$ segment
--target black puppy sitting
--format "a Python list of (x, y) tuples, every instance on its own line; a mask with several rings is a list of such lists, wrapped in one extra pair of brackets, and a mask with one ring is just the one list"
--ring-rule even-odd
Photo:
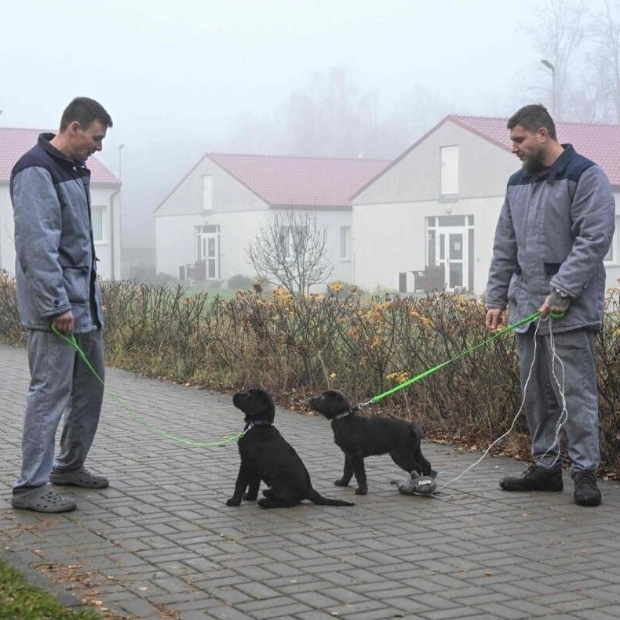
[(242, 498), (248, 500), (256, 500), (261, 479), (271, 488), (263, 491), (264, 498), (257, 503), (264, 508), (292, 507), (307, 499), (319, 505), (352, 506), (351, 502), (325, 498), (312, 488), (309, 474), (301, 459), (293, 448), (272, 424), (275, 416), (275, 407), (271, 396), (265, 391), (258, 389), (251, 389), (246, 392), (239, 392), (233, 395), (233, 404), (245, 414), (245, 432), (238, 442), (241, 462), (233, 496), (227, 502), (227, 506), (239, 506)]
[(354, 474), (358, 487), (354, 493), (364, 496), (367, 492), (367, 482), (364, 464), (364, 457), (372, 455), (380, 455), (388, 453), (396, 464), (409, 473), (415, 471), (425, 476), (435, 475), (430, 464), (424, 457), (421, 450), (421, 430), (417, 425), (393, 418), (374, 416), (357, 416), (357, 409), (352, 407), (344, 395), (336, 390), (328, 390), (318, 397), (309, 399), (310, 408), (320, 413), (330, 420), (335, 442), (345, 454), (344, 472), (342, 478), (334, 482), (338, 486), (347, 486)]

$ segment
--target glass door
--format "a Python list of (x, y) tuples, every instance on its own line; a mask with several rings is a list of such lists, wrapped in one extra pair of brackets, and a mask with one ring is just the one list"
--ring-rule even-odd
[(204, 263), (204, 277), (208, 280), (218, 280), (220, 277), (220, 252), (219, 241), (220, 237), (219, 230), (219, 226), (200, 226), (197, 232), (198, 244), (197, 261)]
[(467, 242), (467, 238), (462, 228), (450, 228), (439, 228), (439, 263), (444, 266), (445, 273), (446, 289), (450, 291), (460, 290), (465, 288), (465, 276), (468, 272), (467, 258), (468, 254), (466, 246)]

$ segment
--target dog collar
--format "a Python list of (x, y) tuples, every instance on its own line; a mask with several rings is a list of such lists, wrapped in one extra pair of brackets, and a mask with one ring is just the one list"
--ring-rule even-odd
[(271, 422), (267, 421), (254, 421), (256, 422), (251, 422), (246, 426), (244, 430), (244, 434), (246, 433), (254, 427), (257, 426), (268, 426), (272, 424)]
[(359, 406), (355, 405), (348, 410), (340, 414), (338, 414), (332, 419), (337, 420), (347, 416), (351, 415), (359, 411)]

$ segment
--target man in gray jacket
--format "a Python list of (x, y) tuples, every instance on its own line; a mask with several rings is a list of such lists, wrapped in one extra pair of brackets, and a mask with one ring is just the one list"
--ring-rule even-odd
[(493, 254), (486, 294), (486, 327), (495, 331), (508, 304), (511, 322), (517, 322), (540, 309), (543, 319), (518, 328), (517, 337), (520, 355), (520, 374), (534, 462), (520, 477), (505, 477), (499, 485), (506, 491), (563, 491), (559, 435), (562, 428), (566, 432), (575, 503), (584, 506), (596, 506), (602, 502), (594, 473), (600, 461), (598, 426), (598, 394), (594, 358), (594, 336), (603, 319), (605, 286), (604, 260), (613, 238), (615, 219), (614, 199), (608, 179), (596, 164), (576, 153), (571, 144), (558, 144), (553, 120), (542, 105), (527, 105), (508, 120), (513, 153), (524, 163), (522, 169), (510, 177), (504, 202), (496, 229)]
[[(102, 381), (104, 377), (103, 320), (91, 223), (90, 172), (83, 163), (100, 148), (112, 121), (105, 109), (94, 100), (82, 97), (73, 100), (63, 113), (58, 134), (41, 134), (36, 145), (19, 160), (12, 171), (10, 189), (14, 210), (15, 232), (17, 298), (21, 322), (28, 331), (28, 356), (31, 378), (23, 429), (21, 478), (14, 485), (11, 502), (15, 508), (46, 512), (64, 512), (76, 509), (75, 501), (50, 488), (46, 483), (92, 488), (106, 488), (109, 480), (86, 470), (84, 463), (96, 433), (103, 399), (103, 386), (72, 347), (51, 329), (73, 336)], [(55, 456), (55, 435), (63, 413), (65, 417), (60, 442), (60, 452)]]

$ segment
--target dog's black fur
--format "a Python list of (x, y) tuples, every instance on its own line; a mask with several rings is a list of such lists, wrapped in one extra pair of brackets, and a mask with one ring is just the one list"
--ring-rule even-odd
[(307, 499), (319, 505), (352, 506), (351, 502), (326, 498), (313, 489), (309, 474), (301, 459), (293, 448), (272, 424), (275, 416), (275, 407), (271, 396), (265, 391), (258, 389), (251, 389), (245, 392), (239, 392), (233, 395), (233, 404), (245, 414), (245, 427), (246, 433), (238, 442), (241, 462), (233, 496), (227, 502), (227, 506), (238, 506), (243, 498), (250, 501), (256, 500), (261, 480), (265, 482), (270, 488), (263, 491), (264, 498), (257, 503), (264, 508), (292, 507)]
[(330, 420), (335, 442), (345, 454), (344, 472), (342, 478), (334, 482), (338, 486), (347, 486), (354, 474), (358, 485), (355, 493), (364, 496), (367, 492), (367, 482), (364, 464), (364, 456), (389, 454), (393, 461), (404, 470), (410, 473), (415, 470), (425, 476), (429, 476), (435, 473), (421, 452), (421, 430), (417, 425), (393, 418), (374, 416), (360, 416), (342, 393), (336, 390), (327, 390), (321, 396), (309, 399), (310, 408), (320, 413)]

